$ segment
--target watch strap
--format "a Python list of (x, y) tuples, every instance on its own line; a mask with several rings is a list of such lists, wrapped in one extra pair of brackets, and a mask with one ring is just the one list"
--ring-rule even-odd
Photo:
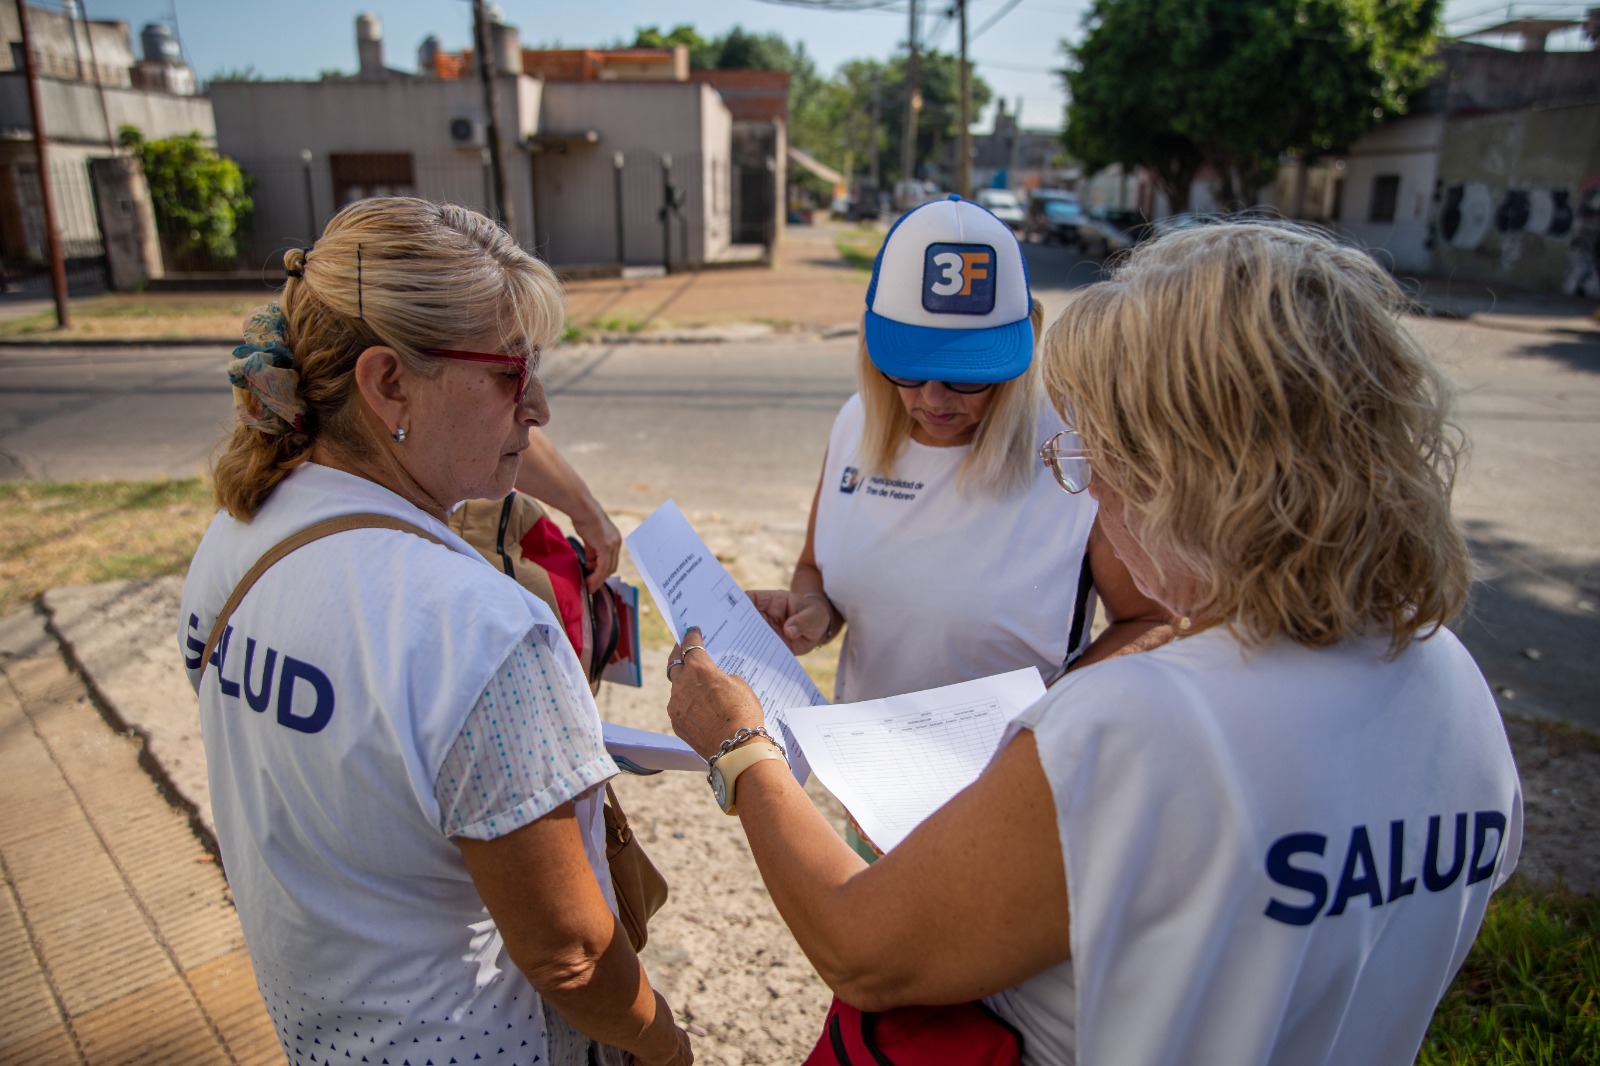
[(722, 778), (728, 803), (723, 809), (726, 814), (737, 815), (736, 796), (737, 779), (748, 768), (758, 763), (772, 759), (787, 761), (784, 751), (776, 744), (765, 740), (755, 740), (731, 751), (717, 760), (716, 767)]

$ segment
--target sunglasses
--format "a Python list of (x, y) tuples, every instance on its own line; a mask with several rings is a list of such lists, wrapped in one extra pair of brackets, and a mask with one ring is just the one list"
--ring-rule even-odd
[[(958, 394), (970, 395), (983, 392), (994, 387), (995, 382), (953, 382), (945, 381), (940, 383), (945, 389)], [(918, 389), (925, 385), (929, 379), (918, 380), (892, 376), (880, 370), (880, 374), (889, 382), (899, 388), (912, 389)]]
[(530, 354), (525, 356), (474, 352), (461, 350), (428, 348), (420, 350), (422, 355), (449, 360), (497, 364), (517, 367), (519, 372), (516, 395), (517, 403), (525, 403), (529, 386), (533, 376), (531, 365), (540, 353), (540, 348), (536, 346), (531, 349)]

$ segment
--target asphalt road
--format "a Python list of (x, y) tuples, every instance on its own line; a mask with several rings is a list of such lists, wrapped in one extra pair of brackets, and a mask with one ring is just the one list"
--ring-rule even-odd
[[(1474, 447), (1457, 489), (1457, 511), (1467, 526), (1481, 567), (1472, 611), (1458, 626), (1510, 712), (1563, 718), (1600, 729), (1600, 432), (1600, 345), (1589, 335), (1491, 329), (1471, 324), (1417, 319), (1412, 326), (1461, 387), (1460, 419)], [(546, 358), (554, 419), (548, 430), (610, 508), (644, 514), (670, 496), (687, 512), (709, 512), (787, 530), (802, 529), (834, 412), (854, 389), (854, 340), (674, 346), (641, 344), (563, 349)], [(231, 417), (222, 351), (125, 349), (57, 351), (0, 349), (0, 479), (144, 478), (198, 474)], [(1057, 304), (1063, 289), (1036, 279), (1048, 304)]]

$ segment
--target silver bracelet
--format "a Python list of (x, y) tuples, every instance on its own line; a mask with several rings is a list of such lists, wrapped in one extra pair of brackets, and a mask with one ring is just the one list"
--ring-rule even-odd
[(722, 742), (719, 749), (708, 761), (708, 770), (714, 766), (719, 759), (744, 743), (758, 736), (766, 739), (778, 747), (787, 760), (787, 755), (782, 746), (777, 743), (762, 725), (753, 729), (743, 728), (738, 729), (732, 737)]
[(802, 594), (803, 598), (814, 598), (823, 602), (828, 611), (828, 625), (823, 638), (824, 642), (831, 640), (835, 632), (834, 619), (834, 608), (829, 597), (822, 593), (811, 592)]

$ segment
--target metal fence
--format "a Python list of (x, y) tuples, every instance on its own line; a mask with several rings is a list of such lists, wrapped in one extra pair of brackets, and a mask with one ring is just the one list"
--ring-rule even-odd
[[(36, 161), (24, 159), (0, 163), (0, 282), (7, 291), (44, 295), (50, 292), (50, 259), (39, 170)], [(94, 190), (85, 159), (51, 160), (50, 168), (54, 210), (65, 262), (69, 290), (76, 295), (94, 294), (107, 288), (106, 256)]]

